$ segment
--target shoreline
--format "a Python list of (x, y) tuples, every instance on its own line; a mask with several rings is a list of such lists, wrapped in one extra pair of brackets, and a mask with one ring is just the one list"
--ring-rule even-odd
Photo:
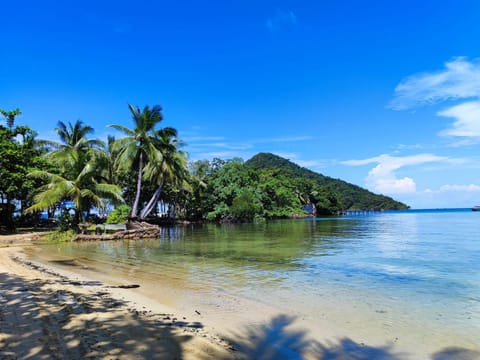
[[(313, 314), (303, 318), (303, 311), (297, 311), (295, 304), (286, 304), (283, 310), (276, 308), (266, 301), (261, 303), (221, 291), (215, 295), (200, 288), (191, 288), (191, 284), (174, 282), (166, 284), (164, 279), (159, 283), (149, 282), (114, 274), (110, 276), (68, 260), (41, 262), (31, 261), (24, 252), (25, 241), (23, 245), (0, 248), (0, 275), (2, 279), (2, 288), (8, 288), (7, 293), (22, 301), (26, 289), (33, 288), (36, 297), (42, 297), (37, 289), (46, 289), (42, 302), (44, 307), (52, 305), (51, 313), (58, 312), (59, 316), (42, 318), (46, 323), (60, 322), (54, 332), (70, 336), (79, 332), (81, 340), (77, 345), (70, 344), (73, 350), (86, 349), (97, 358), (109, 358), (116, 353), (115, 358), (250, 359), (387, 359), (391, 360), (410, 359), (480, 359), (480, 352), (472, 349), (451, 347), (432, 349), (417, 349), (399, 334), (391, 333), (391, 339), (400, 336), (400, 342), (388, 341), (384, 334), (372, 332), (373, 318), (366, 322), (365, 314), (354, 314), (357, 309), (343, 308), (341, 303), (324, 308), (325, 315)], [(359, 322), (365, 329), (352, 332), (337, 322), (340, 318), (348, 322)], [(0, 355), (4, 354), (5, 329), (0, 319)], [(94, 317), (94, 329), (86, 332), (77, 324), (92, 320), (88, 317)], [(117, 337), (104, 344), (105, 329), (113, 329)], [(130, 338), (131, 334), (147, 328), (147, 335)], [(134, 280), (139, 280), (140, 288), (122, 288), (117, 285), (134, 285)], [(70, 358), (77, 358), (67, 345), (62, 345)], [(5, 271), (8, 277), (23, 284), (15, 287), (15, 282), (5, 282)], [(57, 297), (58, 292), (68, 302), (62, 305)], [(155, 345), (158, 341), (158, 332), (162, 332), (162, 345)], [(41, 349), (52, 348), (51, 342)], [(114, 326), (119, 321), (128, 325)], [(338, 316), (342, 309), (347, 310), (345, 314)], [(158, 346), (169, 351), (161, 353)], [(100, 349), (91, 346), (101, 343)], [(72, 318), (72, 311), (80, 312)], [(80, 306), (73, 305), (79, 298)], [(10, 312), (18, 305), (12, 304)], [(126, 341), (136, 346), (126, 346)], [(185, 294), (187, 298), (179, 301)], [(37, 324), (41, 329), (46, 326)], [(3, 304), (0, 298), (0, 310)]]
[(26, 260), (22, 253), (24, 244), (0, 247), (0, 359), (47, 358), (54, 356), (59, 358), (80, 359), (86, 358), (109, 359), (153, 358), (168, 359), (236, 359), (231, 343), (207, 332), (199, 321), (181, 316), (172, 309), (160, 304), (154, 304), (137, 295), (129, 288), (116, 287), (56, 268)]

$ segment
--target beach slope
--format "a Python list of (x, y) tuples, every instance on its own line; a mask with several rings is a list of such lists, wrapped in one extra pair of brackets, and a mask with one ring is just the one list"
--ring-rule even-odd
[(168, 309), (154, 309), (145, 307), (131, 300), (133, 289), (108, 286), (97, 281), (91, 281), (72, 276), (26, 260), (22, 258), (22, 247), (4, 238), (0, 249), (0, 359), (34, 358), (38, 359), (57, 358), (80, 359), (88, 358), (105, 359), (130, 359), (135, 358), (150, 359), (198, 359), (233, 358), (227, 342), (205, 332), (201, 323), (187, 320), (169, 312)]

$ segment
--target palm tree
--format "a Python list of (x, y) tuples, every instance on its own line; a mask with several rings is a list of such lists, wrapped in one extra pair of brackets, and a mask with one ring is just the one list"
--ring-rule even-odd
[(0, 109), (0, 114), (2, 114), (6, 119), (7, 126), (8, 126), (10, 130), (12, 130), (14, 125), (15, 119), (16, 116), (22, 114), (21, 110), (17, 108), (17, 109), (11, 111), (7, 111)]
[(104, 143), (97, 139), (91, 140), (86, 138), (87, 134), (93, 132), (93, 128), (84, 125), (78, 119), (75, 125), (59, 122), (59, 126), (56, 130), (59, 135), (61, 142), (47, 142), (57, 149), (45, 155), (46, 159), (53, 164), (58, 173), (41, 170), (31, 172), (28, 176), (45, 181), (45, 185), (39, 188), (34, 197), (34, 204), (25, 211), (30, 212), (51, 208), (63, 200), (72, 200), (75, 206), (75, 225), (84, 220), (84, 212), (88, 212), (92, 206), (102, 207), (107, 199), (122, 203), (121, 189), (117, 186), (109, 183), (104, 170), (107, 155), (100, 146)]
[(98, 169), (94, 164), (94, 160), (86, 162), (83, 168), (75, 178), (69, 178), (46, 171), (39, 170), (31, 172), (28, 176), (46, 181), (46, 185), (42, 186), (33, 198), (34, 204), (25, 211), (32, 212), (50, 208), (55, 205), (64, 200), (72, 200), (75, 206), (75, 215), (74, 226), (84, 221), (84, 213), (89, 211), (92, 206), (103, 207), (106, 199), (111, 199), (118, 202), (122, 202), (121, 189), (116, 185), (100, 182), (97, 177)]
[(177, 136), (176, 132), (169, 128), (158, 131), (155, 143), (159, 153), (158, 157), (161, 163), (150, 162), (145, 168), (145, 177), (157, 185), (156, 190), (145, 207), (141, 210), (140, 219), (146, 218), (156, 206), (159, 200), (164, 185), (167, 181), (173, 185), (181, 185), (185, 179), (187, 174), (187, 168), (186, 153), (178, 149), (183, 145)]
[(42, 142), (48, 146), (56, 150), (75, 149), (99, 148), (103, 147), (104, 143), (98, 139), (88, 139), (86, 135), (93, 134), (94, 130), (90, 125), (84, 125), (82, 120), (78, 120), (73, 124), (69, 121), (67, 125), (63, 121), (59, 121), (55, 130), (61, 140), (59, 142), (43, 140)]
[(172, 128), (165, 128), (161, 130), (156, 130), (155, 127), (163, 120), (162, 109), (158, 104), (151, 108), (146, 105), (142, 110), (137, 106), (128, 105), (135, 125), (133, 130), (121, 125), (108, 125), (127, 135), (123, 138), (119, 139), (115, 142), (114, 149), (118, 154), (116, 161), (116, 167), (120, 170), (128, 170), (135, 168), (138, 172), (136, 189), (134, 202), (132, 206), (131, 218), (137, 218), (140, 199), (142, 188), (142, 180), (144, 173), (144, 166), (150, 162), (157, 164), (161, 164), (161, 154), (157, 149), (156, 145), (160, 132), (164, 131), (174, 133), (177, 131)]

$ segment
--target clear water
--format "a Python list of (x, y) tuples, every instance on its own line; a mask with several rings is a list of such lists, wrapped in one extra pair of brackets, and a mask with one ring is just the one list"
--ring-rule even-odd
[(400, 335), (422, 337), (419, 341), (432, 343), (432, 349), (451, 339), (450, 345), (477, 349), (480, 342), (480, 213), (467, 210), (423, 211), (387, 212), (359, 216), (275, 221), (262, 224), (179, 226), (162, 230), (160, 239), (131, 241), (74, 243), (62, 245), (45, 245), (34, 255), (49, 260), (74, 259), (79, 264), (88, 265), (97, 272), (115, 274), (132, 281), (144, 281), (162, 286), (182, 287), (211, 297), (220, 292), (274, 305), (283, 311), (290, 311), (299, 316), (318, 314), (318, 321), (325, 317), (338, 324), (343, 315), (359, 318), (340, 325), (344, 331), (358, 332), (367, 321), (377, 327), (376, 331), (387, 339), (394, 339)]

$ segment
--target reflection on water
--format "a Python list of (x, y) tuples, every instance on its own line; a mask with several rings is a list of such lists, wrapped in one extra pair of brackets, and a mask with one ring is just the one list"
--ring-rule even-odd
[(64, 260), (75, 259), (75, 264), (83, 264), (103, 273), (113, 273), (134, 279), (144, 278), (153, 281), (173, 281), (195, 289), (218, 289), (252, 297), (260, 297), (273, 294), (287, 302), (302, 298), (302, 303), (313, 308), (320, 297), (337, 296), (358, 301), (360, 293), (366, 304), (373, 303), (373, 299), (405, 317), (407, 321), (431, 322), (435, 326), (456, 326), (455, 330), (468, 334), (480, 331), (480, 243), (478, 239), (480, 217), (470, 212), (405, 212), (401, 213), (385, 213), (367, 216), (276, 221), (258, 224), (222, 225), (193, 225), (162, 228), (160, 239), (130, 241), (74, 243), (62, 245), (44, 245), (42, 254), (48, 253), (52, 260)]

